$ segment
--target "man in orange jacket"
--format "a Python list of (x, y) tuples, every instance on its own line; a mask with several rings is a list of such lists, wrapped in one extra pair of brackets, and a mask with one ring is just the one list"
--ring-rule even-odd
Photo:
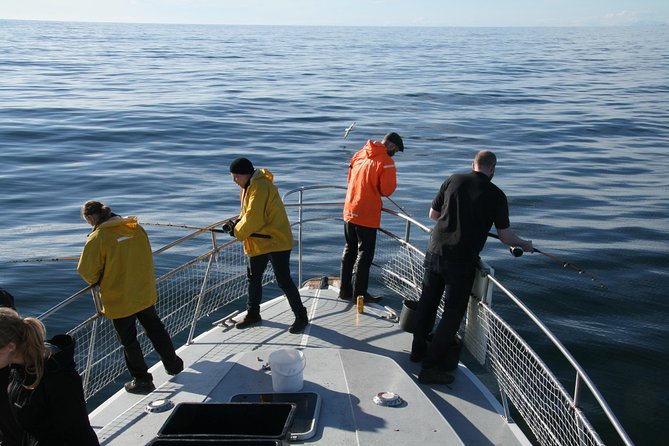
[[(381, 142), (370, 140), (350, 159), (348, 175), (348, 186), (343, 214), (346, 245), (342, 256), (340, 298), (348, 301), (363, 294), (366, 302), (378, 302), (381, 298), (368, 295), (369, 272), (374, 256), (377, 230), (381, 220), (382, 197), (391, 195), (396, 190), (396, 170), (392, 157), (399, 151), (405, 150), (402, 139), (395, 131), (385, 135)], [(353, 280), (353, 269), (357, 262), (355, 278)]]

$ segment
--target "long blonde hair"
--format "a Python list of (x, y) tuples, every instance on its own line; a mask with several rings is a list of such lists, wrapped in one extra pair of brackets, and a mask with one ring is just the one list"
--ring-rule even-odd
[(8, 308), (0, 308), (0, 349), (13, 342), (16, 346), (16, 354), (23, 359), (26, 372), (31, 375), (35, 376), (35, 381), (28, 385), (23, 385), (28, 389), (35, 389), (40, 383), (44, 373), (44, 368), (45, 358), (48, 352), (45, 343), (46, 331), (44, 326), (41, 321), (35, 318), (31, 317), (22, 318), (15, 310)]

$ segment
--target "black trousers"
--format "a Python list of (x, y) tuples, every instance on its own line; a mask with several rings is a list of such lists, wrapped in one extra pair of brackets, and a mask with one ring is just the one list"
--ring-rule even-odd
[[(366, 295), (368, 291), (369, 277), (370, 269), (374, 258), (376, 241), (377, 229), (357, 225), (349, 222), (345, 222), (344, 228), (346, 244), (342, 256), (340, 277), (341, 279), (341, 295), (355, 297), (361, 295)], [(355, 280), (353, 280), (353, 272), (357, 261), (357, 266), (355, 274)]]
[(290, 271), (290, 260), (291, 250), (263, 254), (251, 257), (249, 259), (247, 271), (248, 283), (248, 299), (247, 310), (251, 313), (258, 313), (262, 297), (262, 277), (269, 262), (271, 262), (277, 283), (285, 294), (292, 310), (297, 315), (303, 313), (306, 309), (303, 304), (296, 285), (292, 279)]
[(179, 361), (171, 339), (156, 311), (155, 306), (151, 306), (130, 316), (112, 320), (113, 324), (124, 350), (125, 362), (130, 373), (134, 378), (141, 379), (151, 378), (137, 337), (136, 320), (141, 324), (166, 368), (174, 368)]
[[(425, 271), (422, 290), (417, 310), (417, 317), (412, 346), (412, 353), (426, 353), (423, 362), (423, 367), (446, 367), (449, 348), (453, 348), (455, 336), (466, 311), (475, 276), (476, 261), (455, 261), (433, 254), (428, 251), (425, 258)], [(433, 330), (439, 305), (445, 290), (446, 292), (442, 317), (433, 334), (432, 341), (428, 349), (426, 343), (428, 334)]]

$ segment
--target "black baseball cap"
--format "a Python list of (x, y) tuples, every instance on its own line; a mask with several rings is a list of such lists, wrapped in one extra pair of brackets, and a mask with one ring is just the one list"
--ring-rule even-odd
[(396, 145), (399, 150), (400, 151), (404, 151), (404, 146), (403, 141), (400, 135), (394, 132), (392, 132), (385, 135), (384, 139)]

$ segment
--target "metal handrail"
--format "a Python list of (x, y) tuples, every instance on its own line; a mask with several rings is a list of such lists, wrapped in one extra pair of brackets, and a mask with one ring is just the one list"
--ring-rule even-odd
[(499, 282), (496, 278), (487, 273), (486, 279), (492, 283), (520, 308), (549, 339), (576, 371), (575, 387), (573, 400), (574, 404), (574, 408), (578, 408), (580, 401), (580, 381), (584, 382), (610, 421), (612, 425), (626, 445), (633, 445), (632, 441), (595, 385), (582, 367), (561, 342), (539, 318), (516, 296)]
[[(573, 402), (573, 408), (577, 410), (581, 399), (581, 386), (585, 384), (601, 408), (622, 441), (627, 445), (633, 445), (633, 443), (597, 388), (580, 365), (564, 346), (532, 311), (517, 297), (489, 273), (485, 273), (485, 280), (504, 293), (517, 307), (521, 309), (560, 352), (576, 373), (573, 397), (566, 396)], [(297, 203), (285, 203), (286, 207), (298, 207), (299, 219), (292, 226), (297, 226), (298, 234), (299, 267), (300, 285), (302, 281), (302, 270), (303, 266), (302, 251), (303, 244), (302, 231), (305, 224), (312, 222), (327, 220), (340, 220), (341, 217), (304, 218), (303, 209), (309, 207), (326, 207), (343, 206), (340, 200), (304, 203), (304, 191), (324, 189), (346, 190), (339, 186), (318, 185), (295, 189), (284, 194), (284, 201), (294, 194), (299, 194)], [(217, 247), (215, 236), (211, 238), (213, 248), (177, 268), (171, 270), (156, 281), (160, 282), (175, 275), (180, 271), (196, 263), (208, 258), (209, 262), (197, 295), (198, 301), (192, 319), (196, 322), (201, 316), (201, 304), (213, 256), (238, 241), (232, 240)], [(430, 233), (431, 229), (406, 214), (383, 208), (382, 211), (405, 221), (407, 228), (404, 238), (398, 236), (383, 228), (378, 229), (384, 234), (409, 250), (409, 256), (423, 252), (409, 241), (410, 228), (415, 226), (425, 233)], [(97, 314), (90, 317), (85, 323), (93, 322), (100, 317), (99, 298), (95, 296), (97, 290), (89, 285), (41, 315), (40, 318), (46, 318), (72, 302), (88, 291), (93, 291)], [(154, 256), (159, 254), (221, 224), (227, 220), (222, 220), (192, 233), (155, 251)], [(420, 286), (420, 282), (413, 279), (409, 274), (405, 277), (401, 274), (396, 277), (401, 280), (405, 280), (405, 284), (415, 289)], [(95, 343), (96, 327), (94, 325), (88, 348), (92, 349)], [(188, 337), (188, 344), (192, 341), (194, 322)], [(502, 404), (507, 407), (506, 397), (502, 396)], [(84, 382), (88, 382), (88, 375), (83, 375)], [(85, 368), (87, 372), (91, 367), (90, 362)], [(89, 352), (88, 358), (94, 356)], [(489, 306), (482, 301), (481, 305)]]
[[(493, 284), (512, 300), (534, 323), (547, 337), (571, 365), (576, 372), (575, 386), (572, 399), (574, 409), (578, 408), (580, 401), (580, 383), (584, 382), (604, 412), (609, 421), (625, 444), (629, 446), (633, 443), (604, 398), (586, 373), (580, 365), (559, 340), (527, 306), (490, 274), (485, 272), (486, 279)], [(327, 189), (347, 189), (344, 187), (338, 186), (316, 185), (318, 186), (303, 187), (291, 190), (284, 194), (283, 200), (295, 193), (299, 194), (298, 203), (293, 206), (300, 206), (298, 221), (293, 224), (298, 226), (299, 273), (300, 283), (302, 283), (302, 226), (311, 220), (303, 220), (301, 209), (314, 204), (305, 205), (303, 201), (304, 192), (308, 190)], [(413, 224), (426, 233), (432, 233), (431, 229), (406, 214), (383, 208), (382, 211), (405, 220), (406, 224), (405, 239), (401, 238), (384, 229), (379, 229), (384, 233), (399, 242), (417, 250), (409, 241), (410, 228)], [(502, 394), (502, 403), (508, 416), (508, 409), (507, 398)], [(319, 205), (337, 205), (344, 206), (342, 202), (320, 202)], [(488, 305), (484, 301), (482, 305)]]
[[(298, 207), (298, 221), (291, 224), (291, 226), (297, 226), (298, 230), (298, 283), (302, 283), (303, 279), (302, 270), (303, 272), (302, 251), (303, 244), (302, 233), (302, 228), (305, 223), (314, 221), (343, 220), (335, 217), (311, 219), (304, 220), (302, 210), (303, 208), (318, 207), (334, 207), (339, 206), (343, 208), (345, 202), (341, 201), (325, 201), (304, 203), (303, 199), (305, 191), (322, 190), (347, 190), (347, 187), (336, 185), (314, 185), (310, 186), (304, 186), (287, 191), (282, 197), (285, 207), (289, 208)], [(400, 213), (390, 209), (382, 208), (381, 211), (402, 219), (406, 222), (405, 237), (403, 240), (393, 235), (397, 240), (405, 243), (409, 243), (411, 225), (415, 225), (426, 233), (430, 233), (431, 229), (421, 223), (405, 213)], [(298, 194), (298, 198), (297, 203), (286, 203), (287, 198), (294, 194)]]

